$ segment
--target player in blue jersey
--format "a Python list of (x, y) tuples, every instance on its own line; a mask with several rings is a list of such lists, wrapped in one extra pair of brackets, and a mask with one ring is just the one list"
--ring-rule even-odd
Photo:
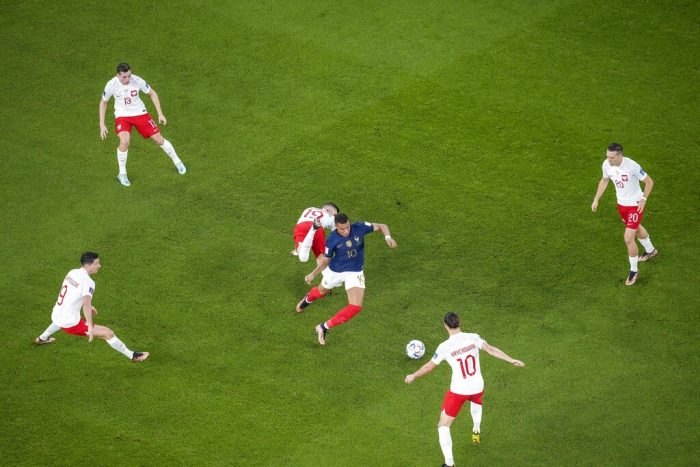
[(315, 300), (324, 296), (332, 289), (344, 284), (348, 295), (348, 305), (327, 321), (316, 326), (319, 343), (325, 346), (325, 337), (330, 328), (344, 323), (361, 311), (364, 296), (365, 280), (363, 272), (364, 258), (364, 236), (370, 233), (380, 231), (385, 237), (386, 242), (389, 248), (396, 248), (397, 244), (392, 238), (388, 227), (384, 224), (361, 222), (350, 223), (347, 214), (340, 213), (335, 216), (335, 229), (326, 240), (325, 254), (319, 257), (320, 261), (315, 269), (304, 278), (309, 285), (320, 271), (323, 276), (320, 286), (314, 288), (297, 304), (296, 311), (300, 312)]

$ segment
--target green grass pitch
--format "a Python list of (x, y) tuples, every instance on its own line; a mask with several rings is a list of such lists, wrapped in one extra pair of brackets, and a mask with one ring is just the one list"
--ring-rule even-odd
[[(521, 370), (486, 355), (481, 360), (486, 382), (482, 445), (470, 445), (470, 414), (464, 410), (451, 429), (457, 465), (692, 465), (700, 458), (699, 397), (698, 203), (700, 7), (692, 1), (491, 1), (323, 2), (299, 1), (47, 2), (3, 2), (0, 26), (3, 77), (0, 152), (1, 235), (0, 328), (0, 465), (108, 465), (421, 466), (442, 464), (435, 425), (450, 372), (446, 364), (408, 387), (402, 378), (420, 366), (402, 353), (409, 339), (423, 339), (430, 354), (446, 337), (440, 321), (446, 311), (458, 311), (469, 329), (528, 365)], [(317, 345), (314, 327), (345, 305), (343, 292), (314, 304), (299, 316), (292, 309), (308, 288), (302, 278), (312, 268), (290, 256), (292, 227), (303, 207), (333, 199), (352, 219), (388, 223), (399, 246), (390, 251), (379, 235), (367, 238), (367, 291), (362, 314), (331, 333), (325, 349)], [(130, 189), (118, 185), (111, 103), (108, 141), (99, 140), (98, 105), (102, 88), (123, 60), (158, 91), (168, 123), (162, 130), (189, 168), (181, 177), (159, 148), (134, 133), (129, 155)], [(638, 284), (625, 288), (627, 260), (611, 185), (595, 215), (590, 210), (606, 145), (619, 141), (656, 181), (644, 222), (661, 254), (641, 267)], [(95, 277), (97, 317), (133, 349), (151, 351), (148, 362), (134, 365), (104, 344), (57, 333), (54, 346), (34, 347), (31, 342), (47, 325), (60, 281), (86, 248), (100, 252), (104, 269)]]

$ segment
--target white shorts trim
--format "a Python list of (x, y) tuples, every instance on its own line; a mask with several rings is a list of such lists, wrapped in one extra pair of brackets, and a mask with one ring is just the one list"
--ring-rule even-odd
[(328, 267), (322, 271), (323, 280), (322, 278), (321, 285), (326, 289), (331, 289), (339, 286), (344, 283), (346, 290), (357, 287), (365, 289), (365, 279), (363, 271), (356, 271), (334, 272)]

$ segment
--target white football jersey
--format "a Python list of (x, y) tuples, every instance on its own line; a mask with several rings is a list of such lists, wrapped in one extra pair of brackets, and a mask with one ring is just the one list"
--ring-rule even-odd
[(484, 387), (484, 381), (480, 369), (479, 352), (484, 342), (478, 334), (461, 332), (452, 336), (447, 340), (439, 345), (432, 359), (435, 364), (439, 364), (446, 359), (452, 368), (452, 378), (450, 387), (450, 391), (457, 394), (464, 395), (470, 395), (477, 394), (483, 391)]
[(312, 221), (315, 219), (320, 219), (321, 225), (323, 228), (332, 230), (335, 226), (334, 221), (334, 216), (329, 215), (325, 210), (313, 207), (308, 207), (310, 208), (305, 209), (298, 220), (297, 224), (304, 222)]
[(147, 113), (145, 105), (139, 96), (139, 92), (149, 93), (151, 89), (147, 82), (141, 78), (132, 74), (128, 85), (122, 85), (116, 76), (106, 84), (102, 97), (105, 102), (109, 101), (110, 97), (114, 97), (114, 112), (116, 118), (123, 117), (139, 116)]
[(620, 166), (611, 166), (607, 158), (602, 164), (603, 177), (611, 179), (614, 183), (616, 189), (617, 203), (622, 206), (636, 206), (640, 200), (643, 194), (639, 182), (644, 180), (648, 176), (639, 164), (633, 160), (623, 156), (623, 160)]
[(52, 320), (54, 324), (64, 328), (71, 327), (77, 324), (80, 320), (80, 314), (82, 306), (82, 301), (84, 296), (93, 296), (95, 288), (95, 283), (85, 269), (81, 268), (71, 270), (66, 276), (60, 289), (56, 304), (54, 306), (52, 314)]

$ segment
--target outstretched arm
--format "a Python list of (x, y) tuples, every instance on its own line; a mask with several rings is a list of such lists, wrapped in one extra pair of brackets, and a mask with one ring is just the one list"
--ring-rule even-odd
[(499, 349), (485, 342), (484, 342), (481, 349), (493, 356), (500, 359), (519, 367), (523, 367), (526, 365), (522, 361), (514, 359)]
[(386, 224), (372, 223), (375, 232), (380, 231), (384, 236), (389, 248), (396, 248), (397, 244), (392, 238), (388, 227)]
[(156, 109), (158, 116), (158, 121), (164, 125), (167, 125), (167, 120), (163, 114), (160, 103), (158, 95), (152, 87), (148, 94), (152, 100)]
[(416, 379), (425, 375), (433, 370), (437, 365), (431, 359), (417, 371), (405, 377), (405, 383), (410, 384)]
[(597, 211), (599, 200), (602, 195), (607, 187), (610, 178), (602, 177), (599, 182), (595, 196), (591, 206), (592, 211), (595, 212)]

